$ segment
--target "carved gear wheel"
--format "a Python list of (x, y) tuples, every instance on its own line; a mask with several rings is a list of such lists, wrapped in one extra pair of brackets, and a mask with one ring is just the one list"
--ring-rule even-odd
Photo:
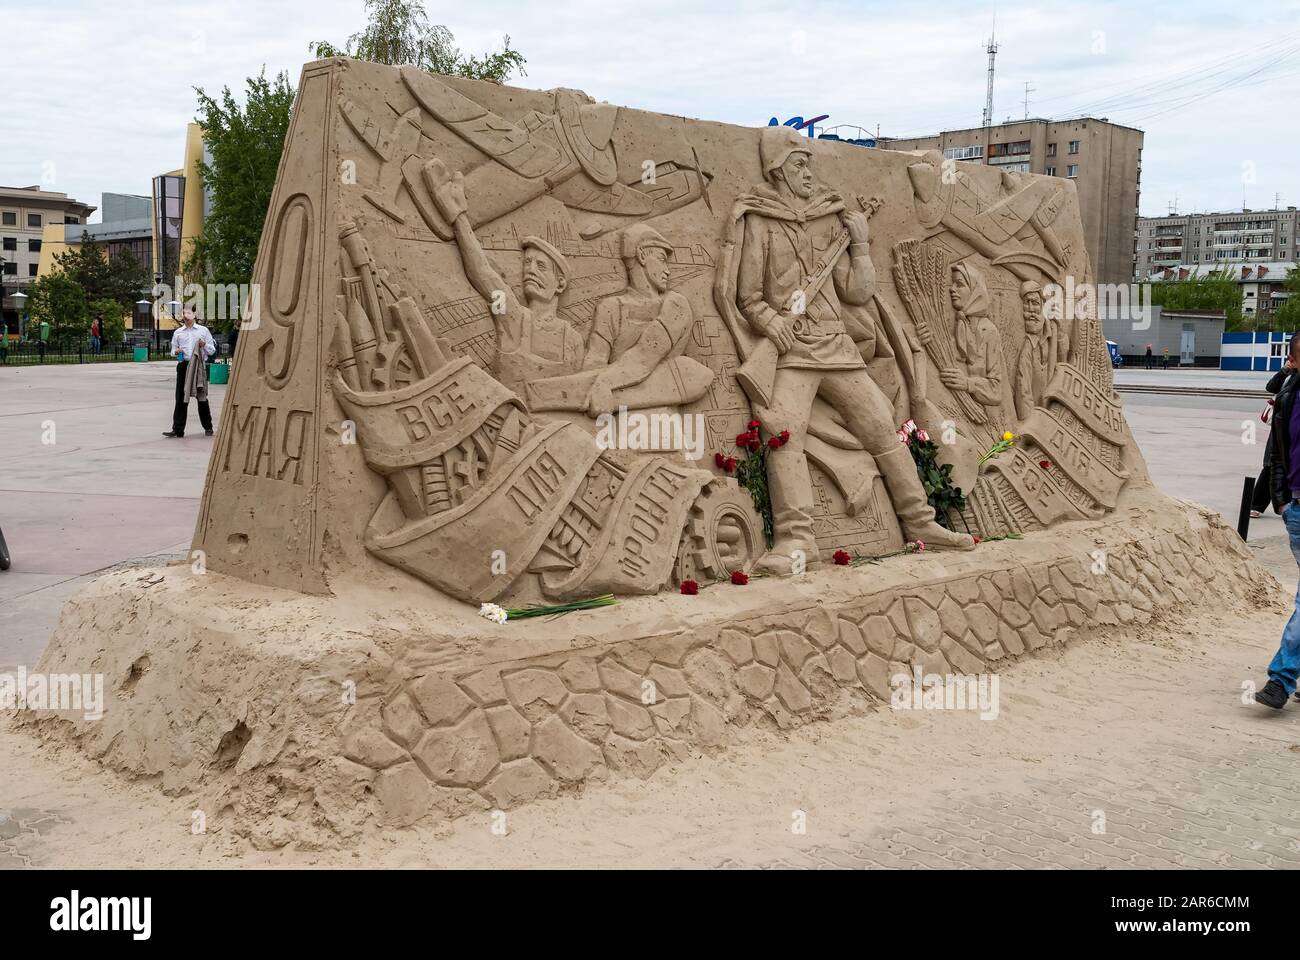
[(690, 579), (704, 583), (728, 579), (734, 570), (749, 571), (766, 549), (762, 521), (749, 493), (730, 478), (716, 478), (701, 491), (693, 504), (685, 525), (674, 571), (675, 583)]

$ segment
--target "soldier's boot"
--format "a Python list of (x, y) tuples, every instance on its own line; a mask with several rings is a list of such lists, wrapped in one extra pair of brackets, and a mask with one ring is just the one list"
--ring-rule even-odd
[(794, 508), (774, 513), (774, 545), (755, 562), (753, 573), (784, 577), (792, 576), (802, 568), (807, 570), (820, 563), (820, 556), (812, 528), (812, 518), (805, 510)]
[(975, 545), (973, 536), (948, 530), (937, 523), (933, 507), (929, 504), (919, 478), (915, 463), (909, 450), (901, 444), (886, 452), (875, 456), (876, 464), (882, 475), (905, 539), (909, 541), (922, 541), (927, 549), (971, 550)]

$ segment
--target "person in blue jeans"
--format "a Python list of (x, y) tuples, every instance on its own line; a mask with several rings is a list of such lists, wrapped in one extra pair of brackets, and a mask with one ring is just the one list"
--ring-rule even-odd
[[(1289, 346), (1289, 365), (1291, 369), (1277, 394), (1272, 421), (1272, 455), (1268, 465), (1273, 507), (1284, 519), (1293, 556), (1300, 567), (1300, 409), (1295, 402), (1300, 379), (1300, 335), (1291, 339)], [(1284, 629), (1279, 649), (1268, 667), (1269, 681), (1255, 696), (1256, 702), (1275, 709), (1281, 709), (1295, 692), (1300, 671), (1300, 587), (1297, 588), (1296, 608)]]

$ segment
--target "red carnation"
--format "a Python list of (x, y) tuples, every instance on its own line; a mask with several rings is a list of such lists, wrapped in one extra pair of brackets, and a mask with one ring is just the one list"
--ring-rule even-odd
[(725, 468), (726, 459), (722, 453), (718, 452), (715, 455), (715, 465), (721, 469)]
[(851, 558), (848, 552), (841, 549), (834, 552), (833, 557), (834, 564), (839, 565), (849, 565)]
[(1041, 469), (1046, 470), (1051, 467), (1051, 462), (1045, 459), (1039, 461), (1038, 464)]
[(749, 581), (748, 575), (743, 570), (736, 570), (731, 573), (730, 580), (733, 585), (747, 585)]
[(790, 438), (789, 430), (782, 430), (778, 435), (783, 445), (789, 442)]
[(698, 594), (699, 585), (697, 581), (688, 579), (681, 582), (680, 587), (680, 591), (683, 595), (694, 596)]
[(729, 473), (736, 471), (738, 461), (733, 457), (728, 457), (725, 462), (724, 469)]
[(752, 435), (753, 437), (748, 446), (751, 451), (758, 451), (762, 445), (761, 440), (756, 435)]
[(782, 442), (780, 438), (775, 436), (768, 439), (767, 443), (770, 449), (777, 449), (782, 446)]
[(751, 430), (757, 430), (762, 426), (761, 421), (755, 419), (748, 422), (748, 428)]

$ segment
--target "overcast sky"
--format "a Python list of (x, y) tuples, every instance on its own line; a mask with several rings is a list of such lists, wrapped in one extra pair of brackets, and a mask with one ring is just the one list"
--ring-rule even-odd
[[(611, 103), (748, 125), (763, 125), (770, 116), (831, 114), (828, 124), (856, 124), (887, 135), (913, 136), (981, 123), (987, 62), (983, 47), (995, 19), (992, 2), (703, 2), (699, 0), (487, 0), (447, 3), (427, 2), (431, 21), (449, 26), (464, 51), (498, 48), (505, 32), (528, 59), (527, 75), (511, 82), (530, 87), (574, 86)], [(1145, 130), (1141, 212), (1163, 215), (1176, 197), (1180, 211), (1241, 209), (1273, 207), (1275, 192), (1284, 204), (1300, 205), (1300, 0), (1230, 4), (1211, 2), (1003, 2), (997, 4), (996, 121), (1025, 116), (1025, 82), (1031, 83), (1030, 117), (1100, 116)], [(150, 177), (181, 165), (185, 125), (195, 115), (195, 85), (215, 94), (225, 84), (241, 92), (247, 75), (287, 70), (295, 84), (311, 40), (328, 39), (340, 45), (364, 23), (364, 0), (0, 0), (4, 42), (0, 63), (0, 185), (40, 184), (97, 205), (102, 192), (148, 193)]]

